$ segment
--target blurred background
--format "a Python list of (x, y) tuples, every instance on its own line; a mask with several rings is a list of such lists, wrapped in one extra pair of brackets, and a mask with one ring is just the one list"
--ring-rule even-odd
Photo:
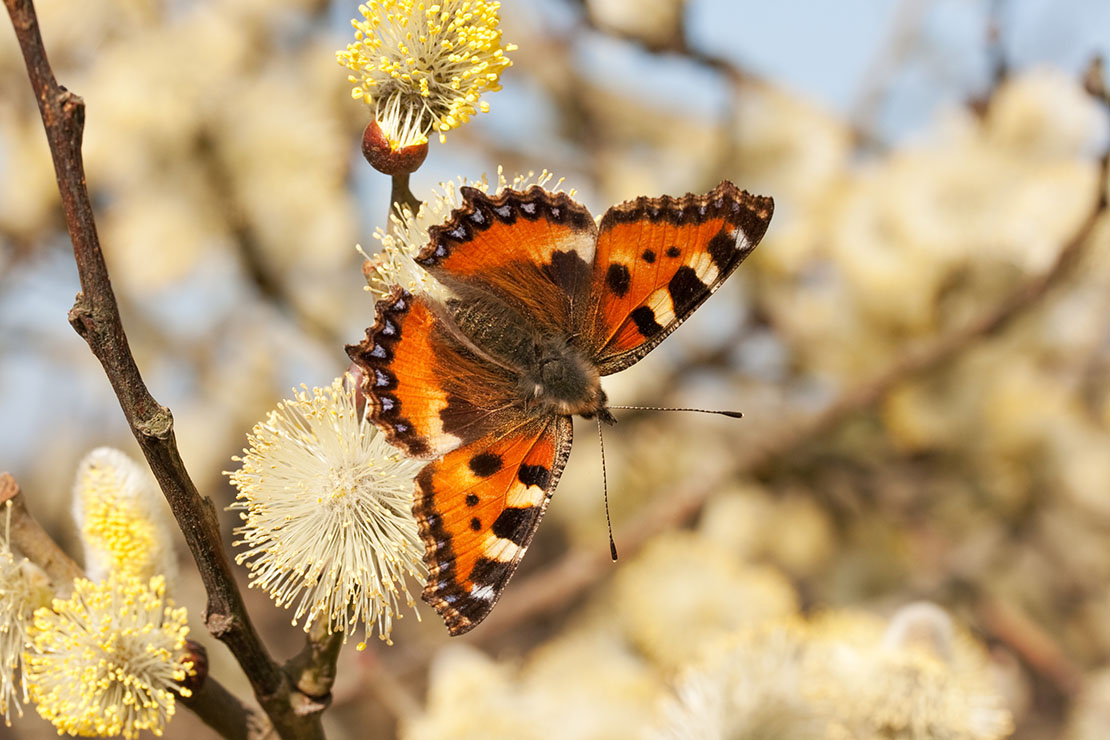
[[(1098, 195), (1097, 158), (1107, 144), (1107, 117), (1081, 86), (1091, 57), (1110, 52), (1110, 4), (1093, 0), (846, 0), (836, 3), (709, 0), (505, 0), (504, 39), (519, 46), (486, 113), (437, 142), (411, 184), (419, 199), (444, 180), (552, 170), (595, 213), (634, 196), (704, 192), (726, 178), (777, 203), (765, 242), (717, 295), (645, 361), (606, 382), (613, 403), (741, 409), (745, 419), (626, 413), (606, 437), (609, 494), (621, 561), (568, 586), (566, 558), (608, 552), (597, 445), (586, 425), (538, 538), (498, 609), (514, 610), (513, 592), (559, 594), (535, 611), (452, 640), (423, 603), (394, 630), (394, 645), (346, 646), (327, 727), (330, 737), (991, 737), (1088, 739), (1110, 737), (1110, 234), (1100, 222), (1082, 247), (1079, 264), (996, 333), (960, 338), (927, 373), (907, 370), (906, 354), (957, 332), (1051, 268)], [(367, 167), (357, 149), (367, 119), (334, 55), (349, 42), (356, 4), (307, 0), (37, 0), (42, 29), (58, 80), (87, 101), (85, 161), (98, 224), (131, 347), (154, 397), (173, 410), (181, 453), (198, 487), (222, 508), (235, 499), (225, 475), (251, 427), (296, 385), (325, 386), (348, 365), (342, 345), (360, 339), (373, 314), (354, 244), (373, 252), (388, 209), (389, 179)], [(77, 461), (95, 446), (112, 445), (141, 460), (101, 368), (65, 319), (79, 285), (43, 132), (13, 35), (0, 30), (0, 466), (19, 480), (34, 514), (76, 556), (68, 503)], [(904, 637), (897, 620), (921, 600), (945, 610), (915, 612), (943, 674), (934, 682), (887, 673), (862, 657), (852, 671), (790, 679), (803, 645), (853, 645), (861, 656)], [(222, 682), (250, 696), (229, 655), (202, 627), (203, 592), (183, 544), (178, 592)], [(283, 660), (304, 642), (286, 614), (253, 589), (247, 597), (271, 651)], [(858, 698), (857, 718), (834, 728), (819, 723), (819, 698), (840, 684)], [(0, 737), (54, 737), (32, 710)], [(209, 731), (182, 708), (166, 737), (207, 737)], [(718, 714), (739, 722), (724, 734), (697, 723)], [(229, 553), (237, 516), (223, 513)], [(811, 421), (838, 403), (842, 409), (818, 426)]]

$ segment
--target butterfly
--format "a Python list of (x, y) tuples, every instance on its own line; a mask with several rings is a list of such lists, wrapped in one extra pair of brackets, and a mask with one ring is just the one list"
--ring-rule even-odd
[(348, 355), (361, 368), (368, 414), (392, 443), (410, 456), (429, 460), (416, 477), (413, 509), (424, 546), (428, 577), (422, 597), (439, 612), (452, 636), (468, 632), (490, 613), (531, 542), (570, 454), (573, 415), (613, 422), (600, 380), (641, 360), (700, 306), (748, 255), (764, 235), (773, 212), (772, 198), (751, 195), (726, 180), (708, 194), (636, 199), (610, 208), (597, 223), (587, 209), (564, 194), (534, 186), (525, 191), (506, 190), (492, 197), (474, 188), (461, 187), (462, 203), (443, 224), (429, 228), (429, 241), (415, 259), (445, 290), (413, 294), (396, 285), (376, 306), (376, 317), (361, 343), (347, 346)]

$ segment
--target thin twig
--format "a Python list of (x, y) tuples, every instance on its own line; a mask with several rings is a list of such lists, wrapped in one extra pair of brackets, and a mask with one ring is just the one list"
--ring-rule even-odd
[(205, 619), (209, 631), (227, 645), (248, 677), (257, 698), (282, 738), (323, 738), (318, 714), (298, 714), (293, 707), (294, 692), (285, 674), (269, 656), (251, 622), (231, 572), (230, 564), (223, 550), (215, 508), (211, 501), (199, 495), (181, 460), (173, 431), (172, 414), (152, 397), (144, 383), (129, 348), (98, 237), (86, 183), (81, 149), (85, 106), (81, 98), (58, 85), (48, 61), (32, 0), (4, 0), (21, 48), (49, 142), (67, 226), (71, 236), (82, 289), (68, 318), (102, 365), (131, 428), (183, 532), (195, 560), (208, 595)]
[(391, 202), (390, 215), (402, 216), (406, 206), (414, 216), (419, 212), (421, 202), (412, 192), (409, 185), (410, 179), (410, 173), (393, 174), (391, 189)]
[(253, 712), (223, 685), (207, 676), (188, 698), (179, 696), (177, 700), (192, 711), (207, 725), (227, 740), (265, 740), (273, 735), (273, 729), (258, 712)]
[[(1041, 302), (1046, 294), (1065, 280), (1083, 254), (1098, 221), (1107, 209), (1106, 187), (1110, 163), (1110, 149), (1101, 156), (1093, 206), (1070, 240), (1063, 246), (1050, 270), (1022, 284), (1004, 299), (967, 324), (906, 352), (881, 373), (841, 394), (835, 402), (821, 412), (801, 422), (784, 424), (779, 430), (764, 436), (762, 444), (739, 449), (729, 462), (709, 471), (672, 495), (664, 495), (638, 517), (618, 530), (617, 541), (625, 553), (634, 554), (652, 537), (691, 519), (728, 480), (741, 476), (757, 475), (782, 457), (820, 437), (826, 436), (843, 422), (872, 407), (899, 384), (950, 361), (980, 340), (996, 335)], [(610, 558), (602, 547), (586, 551), (573, 551), (551, 567), (513, 585), (473, 639), (481, 641), (491, 640), (522, 620), (563, 605), (612, 572)], [(1103, 89), (1087, 83), (1093, 95), (1105, 101)], [(1093, 71), (1088, 78), (1101, 80)]]
[(344, 633), (329, 632), (327, 620), (316, 620), (309, 629), (305, 646), (301, 652), (286, 662), (284, 670), (299, 691), (319, 702), (331, 703), (331, 692), (336, 676), (336, 663), (343, 643)]
[(1066, 696), (1076, 696), (1083, 685), (1083, 671), (1061, 649), (1057, 641), (1017, 606), (997, 599), (985, 599), (977, 607), (976, 612), (985, 629), (994, 637), (1000, 640), (1018, 655), (1037, 673), (1047, 679)]
[(18, 552), (46, 572), (60, 596), (70, 592), (73, 579), (83, 576), (82, 570), (56, 543), (27, 510), (25, 498), (16, 480), (9, 473), (0, 473), (0, 504), (11, 502), (10, 542)]

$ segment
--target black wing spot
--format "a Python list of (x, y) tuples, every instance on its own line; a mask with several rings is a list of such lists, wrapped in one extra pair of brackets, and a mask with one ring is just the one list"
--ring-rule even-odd
[(518, 508), (510, 507), (502, 511), (493, 524), (492, 531), (497, 537), (509, 540), (520, 547), (524, 546), (532, 530), (531, 524), (534, 520), (535, 512), (533, 507)]
[(485, 478), (490, 476), (501, 470), (503, 465), (501, 457), (494, 453), (488, 452), (484, 452), (472, 457), (469, 461), (470, 470), (476, 475)]
[(572, 295), (577, 291), (578, 287), (587, 285), (590, 278), (590, 267), (578, 254), (575, 249), (568, 252), (558, 251), (552, 252), (550, 264), (546, 268), (547, 273), (554, 283), (568, 293)]
[(465, 498), (465, 502), (468, 507), (472, 507), (477, 506), (480, 500), (478, 496), (470, 492)]
[(641, 256), (644, 261), (650, 264), (655, 262), (656, 256), (655, 251), (648, 249), (643, 252)]
[(639, 331), (645, 338), (649, 338), (661, 332), (663, 328), (657, 321), (654, 312), (650, 307), (644, 306), (640, 306), (631, 312), (630, 316)]
[[(476, 562), (469, 576), (469, 580), (474, 584), (495, 586), (502, 583), (508, 578), (512, 564), (508, 562), (502, 562), (481, 556)], [(484, 609), (488, 608), (488, 602), (470, 600), (459, 607), (460, 612), (465, 612), (470, 609), (480, 606)]]
[(720, 273), (725, 273), (733, 266), (740, 252), (736, 245), (735, 239), (729, 237), (726, 231), (721, 230), (709, 242), (707, 250), (712, 260)]
[(481, 520), (477, 517), (473, 517), (470, 522), (470, 528), (475, 531), (480, 531), (482, 527)]
[(685, 265), (679, 268), (668, 284), (668, 290), (671, 297), (675, 316), (681, 318), (694, 309), (698, 304), (709, 292), (709, 287), (701, 281), (694, 269)]
[(518, 471), (518, 480), (526, 486), (537, 486), (544, 490), (547, 488), (550, 478), (550, 471), (542, 465), (538, 465), (522, 464)]
[(623, 298), (629, 292), (631, 275), (626, 265), (614, 263), (609, 266), (606, 277), (606, 282), (608, 286), (618, 298)]
[(672, 258), (676, 258), (680, 256), (681, 250), (676, 246), (672, 245), (666, 249), (665, 253), (668, 257)]

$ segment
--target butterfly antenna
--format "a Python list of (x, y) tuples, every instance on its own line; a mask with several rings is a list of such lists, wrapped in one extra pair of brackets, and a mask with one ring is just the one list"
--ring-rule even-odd
[(692, 408), (654, 407), (619, 405), (610, 405), (606, 408), (613, 409), (633, 410), (656, 411), (671, 411), (694, 412), (723, 415), (732, 418), (742, 418), (742, 412), (737, 411), (715, 410)]
[(614, 562), (618, 559), (617, 551), (613, 534), (607, 494), (607, 480), (602, 429), (602, 421), (599, 414), (597, 421), (603, 478), (603, 495), (609, 539), (611, 557)]

